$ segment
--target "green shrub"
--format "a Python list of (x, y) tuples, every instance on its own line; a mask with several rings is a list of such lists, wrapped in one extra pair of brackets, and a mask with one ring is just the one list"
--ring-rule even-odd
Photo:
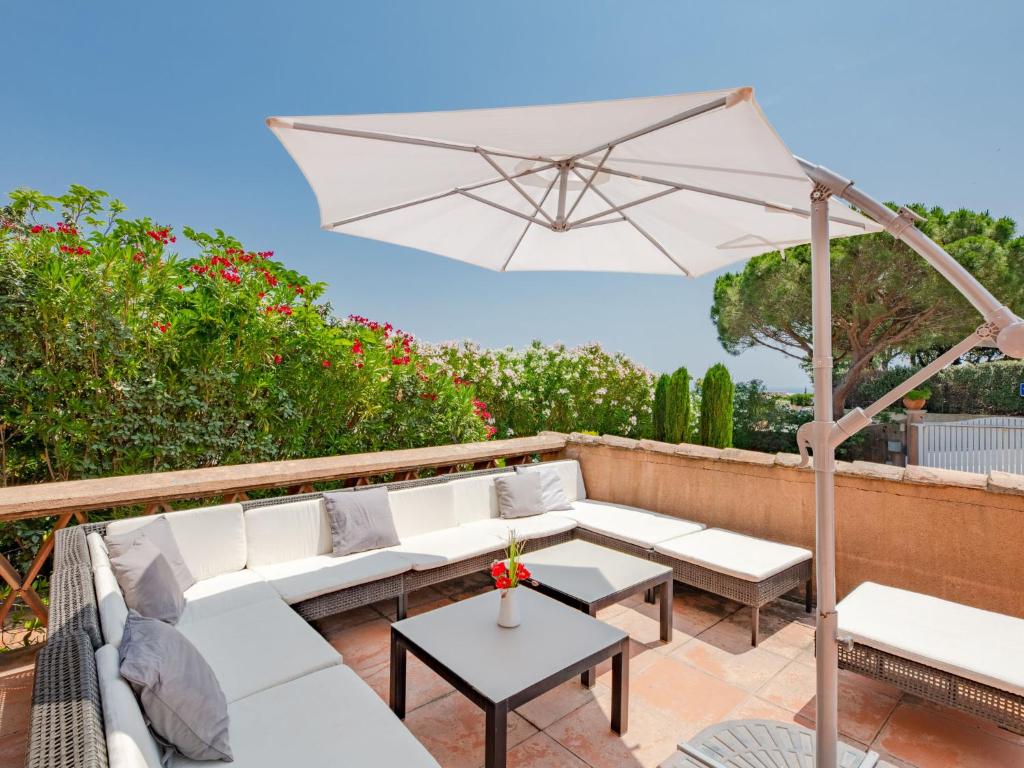
[(792, 405), (803, 407), (808, 407), (813, 405), (813, 393), (793, 393), (786, 396), (786, 398)]
[(813, 415), (808, 411), (792, 407), (787, 400), (769, 393), (759, 379), (736, 384), (734, 398), (734, 445), (739, 448), (772, 453), (784, 452), (794, 453), (798, 450), (795, 438), (796, 429), (802, 424), (813, 420)]
[(720, 363), (712, 366), (703, 378), (701, 387), (700, 444), (721, 448), (730, 447), (733, 443), (734, 386), (727, 368)]
[[(1024, 411), (1024, 398), (1020, 397), (1020, 384), (1024, 382), (1024, 361), (1006, 360), (973, 364), (965, 363), (947, 368), (928, 381), (931, 395), (928, 399), (928, 411), (936, 413), (990, 415), (1021, 415)], [(851, 398), (851, 405), (863, 407), (873, 402), (916, 372), (918, 368), (902, 367), (873, 373), (855, 390)], [(901, 401), (893, 405), (902, 408)]]
[(667, 397), (670, 378), (668, 374), (662, 374), (657, 380), (654, 393), (653, 418), (653, 438), (663, 442), (666, 438)]
[(665, 435), (663, 441), (676, 444), (685, 441), (689, 434), (691, 418), (690, 400), (691, 378), (685, 367), (680, 367), (670, 375), (667, 388), (666, 399)]
[(471, 342), (443, 344), (430, 347), (428, 353), (431, 359), (447, 371), (471, 381), (479, 397), (488, 402), (498, 437), (524, 436), (547, 430), (566, 432), (587, 431), (631, 437), (650, 437), (653, 432), (653, 404), (654, 376), (644, 368), (620, 354), (609, 353), (596, 343), (572, 349), (560, 345), (546, 346), (537, 340), (524, 349), (484, 349)]

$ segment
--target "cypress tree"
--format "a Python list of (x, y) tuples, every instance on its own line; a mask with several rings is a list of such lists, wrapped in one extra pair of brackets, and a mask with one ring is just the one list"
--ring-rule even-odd
[(702, 383), (699, 434), (700, 444), (720, 448), (732, 447), (734, 386), (727, 368), (721, 363), (712, 366), (707, 372)]
[(662, 374), (657, 380), (654, 392), (653, 418), (654, 440), (663, 441), (666, 439), (666, 417), (667, 395), (670, 378), (669, 374)]
[(667, 385), (665, 427), (665, 433), (664, 442), (679, 443), (685, 440), (687, 435), (690, 421), (690, 391), (691, 377), (685, 367), (680, 367), (671, 376)]

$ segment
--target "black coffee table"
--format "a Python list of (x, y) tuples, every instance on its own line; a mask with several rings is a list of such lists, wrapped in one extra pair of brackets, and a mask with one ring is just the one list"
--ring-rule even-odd
[(407, 651), (415, 656), (486, 713), (485, 768), (502, 768), (506, 761), (507, 720), (509, 712), (607, 659), (612, 659), (612, 695), (611, 730), (621, 734), (627, 731), (628, 709), (628, 634), (532, 590), (518, 589), (522, 621), (521, 626), (510, 629), (497, 626), (499, 592), (493, 591), (394, 623), (391, 632), (390, 706), (398, 717), (405, 719)]
[[(660, 639), (665, 642), (671, 641), (673, 632), (672, 611), (673, 575), (671, 567), (584, 541), (574, 540), (526, 554), (521, 559), (531, 573), (531, 578), (523, 583), (561, 602), (593, 616), (601, 609), (636, 594), (653, 590), (657, 592), (660, 605)], [(596, 676), (592, 669), (583, 674), (584, 685), (593, 686)]]

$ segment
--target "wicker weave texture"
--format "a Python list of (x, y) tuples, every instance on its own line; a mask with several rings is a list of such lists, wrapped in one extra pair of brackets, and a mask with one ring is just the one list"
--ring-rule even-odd
[(574, 538), (635, 556), (641, 559), (650, 560), (654, 552), (650, 549), (646, 548), (608, 536), (585, 529), (580, 526), (573, 530)]
[(312, 621), (375, 603), (380, 600), (397, 598), (403, 594), (404, 581), (403, 576), (399, 575), (339, 590), (294, 604), (290, 606), (306, 621)]
[(652, 556), (655, 561), (672, 567), (675, 579), (694, 587), (734, 600), (748, 606), (759, 607), (795, 589), (806, 585), (811, 576), (811, 564), (809, 560), (797, 564), (759, 582), (749, 581), (715, 571), (709, 568), (670, 557), (657, 552)]
[(78, 565), (54, 571), (51, 580), (50, 619), (48, 627), (50, 641), (81, 633), (88, 637), (94, 648), (98, 648), (102, 643), (98, 610), (93, 583), (92, 572), (88, 565)]
[(851, 647), (839, 644), (839, 664), (841, 668), (856, 672), (877, 680), (888, 682), (913, 695), (993, 721), (1016, 733), (1024, 735), (1024, 697), (998, 689), (861, 644), (855, 644)]
[(49, 640), (37, 657), (26, 768), (107, 768), (108, 762), (97, 671), (90, 639), (83, 632)]

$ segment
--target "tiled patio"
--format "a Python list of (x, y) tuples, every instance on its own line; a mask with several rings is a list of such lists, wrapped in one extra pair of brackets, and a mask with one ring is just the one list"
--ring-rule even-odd
[[(801, 605), (780, 601), (762, 610), (762, 644), (754, 650), (749, 644), (749, 613), (738, 604), (677, 586), (674, 606), (675, 636), (671, 644), (659, 642), (656, 607), (635, 599), (603, 611), (600, 618), (628, 631), (633, 639), (629, 733), (620, 739), (608, 729), (610, 671), (604, 669), (593, 692), (572, 681), (518, 710), (509, 723), (509, 765), (518, 768), (633, 768), (675, 765), (675, 744), (719, 720), (743, 717), (769, 717), (812, 725), (814, 716), (813, 627)], [(846, 740), (879, 751), (883, 766), (906, 768), (1010, 768), (1024, 765), (1024, 739), (987, 723), (927, 704), (884, 684), (842, 672), (840, 699), (840, 726)], [(477, 768), (483, 757), (483, 714), (423, 665), (410, 658), (408, 726), (445, 768)], [(319, 628), (353, 668), (384, 698), (388, 688), (388, 630), (395, 606), (386, 602), (377, 607), (359, 609), (320, 623)], [(29, 652), (0, 655), (0, 768), (23, 767), (33, 658)], [(485, 579), (469, 578), (413, 594), (410, 613), (428, 610), (489, 588)]]

